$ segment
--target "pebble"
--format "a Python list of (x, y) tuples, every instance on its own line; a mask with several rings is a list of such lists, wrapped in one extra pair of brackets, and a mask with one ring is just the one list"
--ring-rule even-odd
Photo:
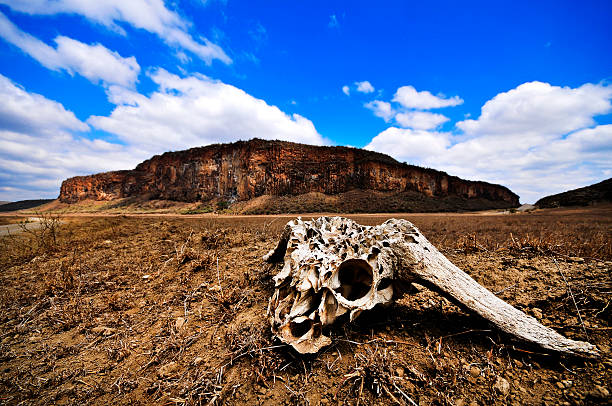
[(174, 374), (177, 370), (178, 366), (176, 362), (170, 362), (158, 368), (158, 375), (161, 377), (168, 377)]
[(480, 375), (481, 371), (478, 367), (474, 366), (473, 365), (470, 369), (470, 375), (475, 378), (476, 378)]
[(200, 357), (196, 357), (193, 362), (195, 365), (199, 365), (204, 362), (204, 358)]
[(510, 390), (510, 385), (508, 381), (504, 378), (502, 377), (498, 377), (493, 387), (494, 389), (504, 396), (508, 394)]
[(113, 328), (102, 326), (98, 326), (91, 329), (92, 333), (105, 336), (109, 336), (113, 334), (116, 330)]
[(584, 258), (580, 257), (571, 257), (568, 259), (572, 262), (579, 263), (584, 263)]
[(532, 312), (533, 315), (536, 319), (541, 320), (543, 316), (542, 311), (542, 310), (538, 308), (534, 308), (533, 307)]
[(397, 367), (396, 369), (396, 373), (398, 377), (403, 377), (405, 372), (403, 367)]
[(185, 324), (186, 321), (185, 318), (181, 317), (178, 317), (175, 322), (175, 328), (177, 331), (182, 329)]

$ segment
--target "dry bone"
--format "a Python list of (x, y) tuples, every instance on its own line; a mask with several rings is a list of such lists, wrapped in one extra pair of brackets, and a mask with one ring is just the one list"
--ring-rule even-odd
[(568, 339), (500, 299), (454, 265), (429, 242), (414, 225), (405, 220), (391, 219), (378, 226), (362, 226), (349, 219), (338, 217), (321, 217), (313, 221), (292, 220), (286, 225), (276, 248), (263, 258), (272, 263), (284, 262), (282, 269), (274, 278), (275, 291), (269, 302), (268, 313), (274, 334), (301, 353), (315, 353), (325, 346), (331, 344), (331, 339), (324, 334), (323, 327), (330, 325), (346, 313), (352, 322), (360, 313), (377, 305), (388, 305), (402, 293), (399, 287), (407, 283), (418, 282), (441, 293), (454, 302), (484, 317), (505, 332), (549, 350), (589, 357), (599, 356), (598, 349), (590, 343)]

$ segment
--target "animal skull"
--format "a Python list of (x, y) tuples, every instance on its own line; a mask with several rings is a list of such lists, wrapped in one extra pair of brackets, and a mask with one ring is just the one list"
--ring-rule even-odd
[(598, 356), (597, 348), (589, 343), (569, 340), (498, 298), (449, 261), (409, 221), (392, 219), (378, 226), (362, 226), (349, 219), (338, 217), (321, 217), (311, 221), (302, 221), (300, 217), (289, 222), (284, 229), (277, 247), (263, 258), (270, 262), (284, 262), (282, 270), (274, 277), (275, 291), (269, 302), (268, 315), (275, 335), (301, 353), (315, 353), (332, 341), (323, 334), (323, 327), (333, 324), (338, 317), (348, 313), (351, 322), (361, 313), (378, 305), (386, 305), (392, 302), (398, 281), (410, 282), (417, 280), (436, 289), (450, 298), (491, 321), (504, 331), (552, 350), (586, 356)]

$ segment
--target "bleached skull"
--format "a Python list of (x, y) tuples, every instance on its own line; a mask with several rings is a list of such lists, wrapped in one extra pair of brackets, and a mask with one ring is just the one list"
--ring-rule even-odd
[(393, 256), (389, 249), (387, 229), (384, 225), (376, 227), (362, 226), (349, 219), (337, 217), (323, 217), (310, 221), (303, 221), (299, 218), (288, 223), (276, 249), (270, 252), (265, 259), (274, 262), (280, 262), (284, 256), (284, 267), (274, 278), (276, 289), (269, 303), (268, 312), (273, 332), (284, 342), (288, 343), (301, 353), (313, 353), (332, 342), (322, 333), (322, 327), (332, 324), (339, 317), (348, 313), (352, 322), (362, 311), (371, 309), (376, 305), (390, 303), (393, 297)]
[(410, 222), (400, 219), (391, 219), (378, 226), (362, 226), (349, 219), (338, 217), (322, 217), (312, 221), (292, 220), (286, 226), (277, 247), (263, 258), (271, 262), (284, 262), (282, 270), (274, 277), (275, 291), (269, 302), (268, 313), (274, 334), (301, 353), (315, 353), (332, 341), (323, 334), (323, 327), (332, 324), (339, 317), (347, 314), (352, 322), (361, 312), (380, 304), (389, 304), (398, 293), (394, 291), (400, 284), (417, 280), (441, 293), (451, 300), (487, 319), (504, 331), (521, 339), (535, 343), (546, 349), (588, 357), (599, 357), (599, 350), (590, 343), (568, 339), (497, 297), (452, 263), (429, 242)]

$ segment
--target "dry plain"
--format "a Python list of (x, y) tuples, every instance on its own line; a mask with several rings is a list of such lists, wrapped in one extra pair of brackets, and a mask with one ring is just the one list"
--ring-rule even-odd
[(611, 402), (612, 362), (610, 347), (612, 283), (612, 205), (587, 208), (542, 210), (531, 213), (346, 215), (363, 224), (379, 224), (390, 217), (405, 218), (414, 223), (448, 258), (497, 295), (570, 338), (593, 342), (604, 354), (596, 361), (562, 357), (512, 339), (432, 292), (418, 287), (390, 307), (365, 313), (353, 323), (340, 323), (330, 330), (334, 343), (316, 356), (301, 356), (272, 338), (265, 312), (277, 270), (262, 262), (262, 256), (274, 246), (284, 224), (295, 216), (64, 215), (60, 223), (46, 214), (47, 226), (24, 233), (0, 238), (0, 402), (7, 404), (311, 404), (439, 404), (443, 405), (498, 404), (590, 404)]

